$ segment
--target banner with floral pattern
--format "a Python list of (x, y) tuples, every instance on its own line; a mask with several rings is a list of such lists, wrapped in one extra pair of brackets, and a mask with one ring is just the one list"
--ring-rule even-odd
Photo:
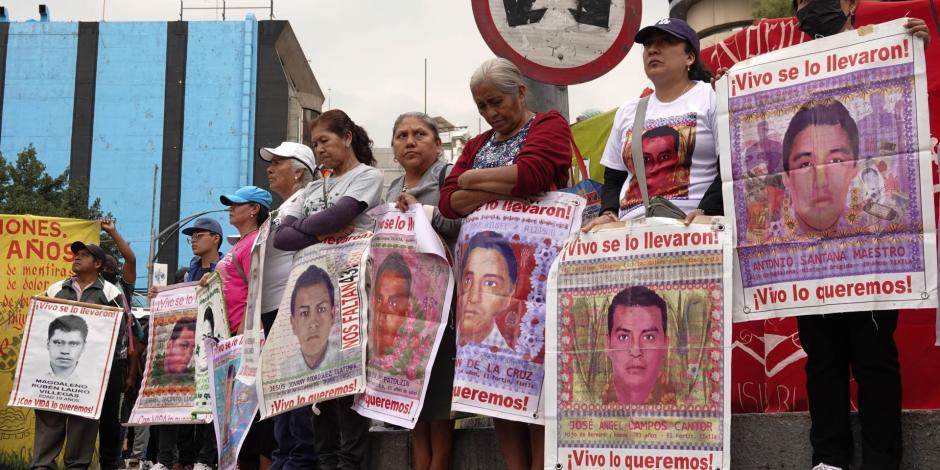
[(370, 248), (371, 266), (368, 270), (370, 285), (368, 289), (369, 307), (366, 377), (366, 390), (358, 396), (354, 408), (361, 415), (408, 428), (413, 428), (421, 412), (433, 363), (447, 324), (453, 292), (453, 274), (443, 243), (436, 234), (420, 205), (414, 205), (405, 212), (399, 211), (392, 203), (374, 208), (370, 213), (377, 221)]
[(463, 223), (457, 244), (456, 260), (457, 304), (457, 339), (458, 343), (451, 409), (527, 423), (543, 423), (541, 398), (544, 374), (546, 287), (550, 267), (570, 234), (580, 228), (585, 199), (572, 194), (553, 192), (534, 202), (498, 200), (486, 204), (468, 216)]

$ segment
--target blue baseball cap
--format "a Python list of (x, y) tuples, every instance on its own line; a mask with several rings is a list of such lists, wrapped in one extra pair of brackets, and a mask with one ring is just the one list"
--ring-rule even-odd
[(664, 18), (652, 25), (645, 27), (638, 31), (634, 38), (634, 43), (644, 43), (654, 32), (661, 31), (670, 35), (688, 42), (692, 47), (697, 56), (700, 50), (700, 44), (698, 35), (695, 30), (684, 21), (676, 18)]
[(268, 191), (255, 186), (245, 186), (240, 188), (232, 194), (221, 195), (220, 200), (223, 205), (230, 206), (235, 204), (256, 203), (262, 206), (266, 209), (270, 209), (272, 202), (272, 196)]
[(220, 224), (215, 220), (210, 218), (202, 217), (194, 221), (193, 225), (182, 230), (182, 234), (189, 236), (196, 232), (204, 231), (214, 233), (222, 236), (222, 229)]

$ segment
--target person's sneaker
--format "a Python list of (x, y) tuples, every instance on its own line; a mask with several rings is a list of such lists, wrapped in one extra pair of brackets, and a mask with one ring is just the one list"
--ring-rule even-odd
[(844, 470), (840, 467), (832, 466), (824, 463), (820, 463), (815, 466), (814, 466), (812, 470)]
[(127, 470), (140, 470), (142, 469), (141, 462), (137, 459), (127, 459), (123, 468)]
[(168, 470), (170, 469), (161, 463), (155, 463), (151, 468), (151, 470)]
[(213, 470), (211, 466), (201, 463), (197, 463), (193, 466), (193, 470)]

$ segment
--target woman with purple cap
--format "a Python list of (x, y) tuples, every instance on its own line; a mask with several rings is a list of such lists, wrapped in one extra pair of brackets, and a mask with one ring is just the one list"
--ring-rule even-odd
[(248, 290), (248, 276), (251, 266), (251, 249), (257, 236), (259, 227), (268, 217), (272, 199), (270, 192), (255, 186), (244, 186), (233, 193), (220, 196), (221, 203), (229, 207), (229, 223), (239, 231), (240, 238), (234, 246), (216, 265), (216, 270), (223, 278), (223, 296), (225, 300), (231, 335), (242, 334), (242, 326)]
[[(722, 213), (717, 144), (716, 94), (710, 84), (711, 74), (700, 59), (698, 34), (681, 19), (666, 18), (640, 30), (633, 40), (643, 45), (643, 60), (645, 73), (655, 87), (653, 93), (646, 97), (627, 101), (618, 110), (601, 162), (605, 168), (601, 215), (584, 226), (584, 232), (603, 224), (644, 216), (646, 212), (644, 199), (658, 197), (666, 199), (687, 215), (687, 222), (700, 214), (717, 215)], [(639, 148), (642, 155), (633, 156), (633, 148)], [(640, 144), (634, 147), (634, 139), (640, 139)], [(637, 178), (637, 167), (644, 168)]]

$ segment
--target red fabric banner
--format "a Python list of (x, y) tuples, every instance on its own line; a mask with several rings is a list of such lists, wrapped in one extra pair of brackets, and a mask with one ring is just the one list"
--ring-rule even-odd
[[(795, 318), (737, 323), (733, 328), (732, 412), (772, 412), (801, 411), (807, 409), (804, 368), (805, 354), (800, 347)], [(940, 347), (934, 347), (936, 310), (903, 310), (894, 336), (899, 349), (903, 388), (903, 408), (908, 409), (940, 408), (940, 377), (931, 373), (940, 361)], [(744, 59), (804, 42), (810, 39), (799, 30), (795, 17), (760, 21), (701, 51), (702, 60), (712, 70), (730, 66)], [(931, 138), (934, 154), (940, 132), (940, 39), (937, 22), (931, 8), (932, 0), (913, 0), (892, 2), (861, 2), (856, 12), (856, 26), (880, 23), (905, 16), (922, 18), (931, 29), (931, 44), (926, 50)], [(938, 181), (937, 168), (934, 164), (934, 182)]]

